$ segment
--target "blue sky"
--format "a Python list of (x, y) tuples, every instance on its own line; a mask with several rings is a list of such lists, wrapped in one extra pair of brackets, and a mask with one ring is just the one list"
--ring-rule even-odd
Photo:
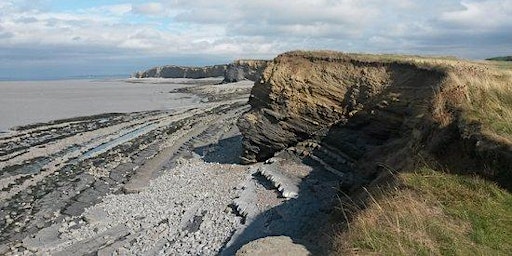
[(29, 79), (95, 75), (125, 74), (162, 64), (199, 65), (225, 63), (237, 58), (271, 58), (282, 52), (297, 49), (327, 49), (351, 52), (424, 54), (431, 55), (453, 55), (463, 58), (480, 59), (492, 56), (512, 54), (512, 0), (338, 0), (215, 0), (184, 0), (136, 1), (119, 0), (111, 1), (89, 0), (1, 0), (0, 5), (0, 79)]

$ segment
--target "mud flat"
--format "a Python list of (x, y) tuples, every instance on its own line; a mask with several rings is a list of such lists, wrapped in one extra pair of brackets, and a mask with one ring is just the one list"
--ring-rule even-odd
[(219, 83), (224, 78), (210, 78), (206, 79), (145, 79), (73, 80), (41, 81), (0, 81), (0, 131), (4, 131), (15, 126), (20, 126), (37, 123), (76, 117), (94, 115), (106, 113), (127, 113), (152, 110), (167, 110), (196, 104), (199, 100), (196, 96), (174, 93), (170, 94), (169, 91), (179, 88), (194, 86), (201, 84), (212, 84)]
[(23, 126), (0, 137), (0, 254), (9, 255), (47, 254), (52, 255), (82, 255), (86, 254), (113, 255), (232, 255), (247, 242), (266, 236), (285, 235), (313, 250), (321, 250), (315, 242), (307, 239), (320, 231), (335, 203), (336, 188), (343, 178), (326, 170), (322, 163), (309, 156), (307, 152), (315, 150), (315, 145), (306, 143), (279, 153), (269, 161), (248, 166), (239, 164), (242, 151), (241, 136), (236, 125), (238, 118), (249, 109), (248, 100), (252, 82), (246, 81), (230, 84), (208, 84), (203, 81), (167, 93), (181, 93), (200, 99), (194, 104), (164, 110), (94, 115)]

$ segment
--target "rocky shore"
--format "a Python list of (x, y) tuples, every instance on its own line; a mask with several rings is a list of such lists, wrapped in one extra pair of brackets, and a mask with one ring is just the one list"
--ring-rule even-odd
[(242, 150), (241, 136), (236, 125), (237, 119), (250, 108), (246, 103), (253, 83), (249, 81), (227, 84), (205, 84), (201, 81), (196, 85), (189, 84), (175, 91), (197, 95), (203, 99), (201, 105), (179, 110), (95, 115), (21, 127), (0, 137), (0, 187), (0, 254), (7, 255), (47, 254), (52, 255), (86, 254), (111, 255), (233, 255), (244, 245), (256, 239), (284, 234), (311, 251), (321, 251), (316, 239), (335, 204), (336, 187), (341, 178), (325, 171), (321, 164), (295, 150), (284, 151), (268, 162), (249, 166), (239, 164)]

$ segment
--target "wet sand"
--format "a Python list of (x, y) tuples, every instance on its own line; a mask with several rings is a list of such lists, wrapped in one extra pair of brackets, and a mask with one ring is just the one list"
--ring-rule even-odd
[[(191, 106), (198, 103), (199, 98), (189, 94), (168, 93), (174, 89), (192, 86), (190, 79), (127, 79), (125, 80), (65, 80), (43, 81), (16, 81), (10, 82), (0, 81), (0, 131), (5, 131), (11, 127), (53, 120), (105, 113), (127, 113), (139, 111), (158, 110), (167, 110)], [(193, 81), (197, 86), (197, 83), (219, 83), (222, 79), (209, 78)]]

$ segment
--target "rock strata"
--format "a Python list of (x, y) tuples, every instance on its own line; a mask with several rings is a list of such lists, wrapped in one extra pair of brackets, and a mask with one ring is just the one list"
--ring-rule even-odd
[[(243, 160), (247, 163), (263, 161), (272, 157), (275, 153), (308, 140), (320, 144), (322, 150), (313, 151), (314, 156), (329, 166), (340, 168), (337, 160), (331, 156), (342, 156), (343, 162), (341, 169), (352, 168), (361, 176), (353, 178), (359, 182), (369, 181), (384, 169), (398, 169), (414, 164), (413, 158), (424, 153), (440, 162), (448, 161), (446, 148), (452, 149), (449, 153), (465, 157), (473, 166), (493, 165), (505, 169), (512, 165), (512, 158), (509, 150), (497, 152), (496, 148), (510, 148), (510, 145), (485, 135), (479, 130), (470, 130), (471, 125), (460, 116), (461, 107), (467, 98), (467, 85), (460, 85), (461, 77), (474, 74), (475, 67), (458, 63), (440, 68), (436, 61), (426, 65), (423, 59), (387, 59), (381, 56), (346, 54), (328, 51), (310, 52), (297, 51), (282, 54), (270, 62), (253, 88), (249, 102), (251, 109), (238, 120), (238, 126), (243, 135)], [(500, 182), (500, 174), (480, 173)], [(467, 170), (467, 166), (457, 166), (462, 171)], [(509, 183), (503, 186), (512, 187)]]
[(365, 145), (379, 143), (396, 134), (404, 121), (402, 117), (409, 113), (420, 112), (432, 87), (437, 84), (442, 77), (434, 71), (420, 69), (410, 65), (393, 63), (364, 62), (340, 53), (323, 52), (314, 54), (299, 52), (291, 52), (279, 56), (264, 70), (261, 81), (256, 82), (249, 102), (252, 109), (241, 118), (238, 124), (244, 136), (244, 157), (246, 161), (260, 161), (271, 157), (274, 153), (307, 139), (321, 138), (329, 133), (337, 133), (329, 129), (336, 124), (343, 125), (339, 129), (351, 130), (338, 139), (350, 142), (345, 150), (352, 157), (359, 157)]

